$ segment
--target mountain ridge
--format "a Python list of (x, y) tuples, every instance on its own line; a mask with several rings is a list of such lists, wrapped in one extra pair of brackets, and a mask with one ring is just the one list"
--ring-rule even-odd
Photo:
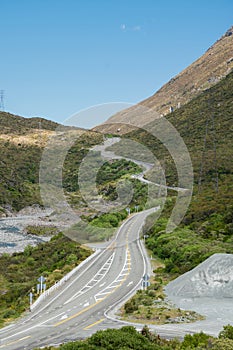
[(205, 53), (177, 75), (171, 79), (150, 97), (129, 108), (114, 115), (102, 124), (95, 127), (94, 130), (102, 132), (113, 132), (124, 133), (130, 131), (130, 126), (119, 125), (119, 123), (127, 123), (137, 127), (141, 127), (146, 124), (177, 109), (186, 104), (191, 100), (196, 97), (204, 91), (207, 90), (221, 80), (231, 72), (233, 68), (233, 25), (223, 36), (214, 43), (211, 47), (207, 49)]

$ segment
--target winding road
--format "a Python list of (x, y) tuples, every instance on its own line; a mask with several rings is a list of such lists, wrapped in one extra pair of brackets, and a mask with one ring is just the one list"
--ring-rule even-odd
[[(113, 328), (119, 328), (128, 323), (116, 318), (115, 312), (137, 289), (141, 288), (142, 277), (146, 273), (150, 274), (150, 264), (139, 236), (141, 228), (146, 217), (156, 209), (150, 209), (130, 216), (120, 227), (115, 238), (104, 248), (87, 260), (75, 274), (69, 280), (45, 299), (31, 312), (26, 313), (23, 317), (13, 324), (0, 330), (0, 349), (15, 350), (23, 349), (27, 350), (50, 345), (57, 345), (64, 342), (85, 338), (100, 329)], [(185, 334), (203, 331), (216, 336), (224, 324), (232, 323), (232, 303), (231, 298), (217, 300), (209, 298), (174, 300), (176, 304), (187, 309), (192, 309), (206, 315), (206, 320), (188, 324), (168, 324), (150, 327), (162, 336), (168, 338), (178, 337), (182, 338)], [(139, 329), (144, 325), (136, 325)]]
[(141, 287), (142, 276), (146, 273), (150, 273), (150, 265), (147, 259), (140, 240), (139, 235), (141, 227), (145, 219), (154, 209), (135, 214), (128, 218), (119, 229), (116, 236), (107, 247), (103, 249), (85, 264), (81, 268), (69, 281), (39, 304), (36, 309), (29, 313), (14, 324), (0, 330), (0, 349), (31, 349), (44, 346), (87, 337), (98, 329), (113, 327), (120, 327), (124, 324), (112, 319), (108, 314), (115, 306), (120, 304), (125, 300), (130, 297), (135, 290)]
[[(117, 319), (115, 315), (117, 309), (128, 299), (133, 295), (136, 290), (141, 288), (142, 278), (145, 273), (151, 275), (151, 267), (145, 250), (139, 236), (143, 224), (147, 216), (157, 209), (153, 208), (132, 215), (122, 224), (113, 240), (106, 246), (100, 249), (82, 264), (69, 280), (44, 299), (32, 312), (28, 312), (20, 319), (13, 324), (0, 330), (0, 349), (15, 350), (23, 349), (27, 350), (50, 345), (55, 345), (74, 340), (86, 338), (100, 329), (113, 328), (119, 328), (128, 323)], [(216, 336), (224, 323), (233, 323), (231, 300), (196, 299), (179, 299), (175, 300), (171, 298), (177, 305), (183, 308), (197, 311), (206, 316), (206, 320), (188, 324), (172, 324), (150, 327), (165, 338), (182, 337), (186, 334), (204, 331)], [(105, 151), (107, 147), (119, 140), (105, 140), (104, 145), (95, 146), (95, 150), (100, 151), (103, 157), (107, 159), (121, 158), (110, 151)], [(144, 172), (152, 166), (148, 163), (145, 171), (137, 177), (142, 181), (146, 181), (143, 177)], [(185, 189), (176, 188), (177, 192)], [(136, 327), (141, 328), (143, 324)]]

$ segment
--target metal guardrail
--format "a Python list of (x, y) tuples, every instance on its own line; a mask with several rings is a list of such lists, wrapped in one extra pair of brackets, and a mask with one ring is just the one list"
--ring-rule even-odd
[(32, 311), (48, 296), (63, 285), (65, 283), (82, 267), (96, 256), (96, 255), (101, 251), (97, 249), (96, 251), (87, 258), (81, 262), (81, 263), (68, 273), (60, 280), (51, 287), (41, 294), (34, 303), (30, 305), (30, 310)]

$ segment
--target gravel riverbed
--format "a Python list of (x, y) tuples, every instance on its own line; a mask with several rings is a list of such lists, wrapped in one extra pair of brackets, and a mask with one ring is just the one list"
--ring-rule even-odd
[(50, 240), (50, 237), (42, 236), (41, 237), (25, 233), (25, 228), (29, 225), (51, 225), (51, 222), (46, 221), (46, 217), (52, 212), (48, 210), (43, 210), (39, 208), (26, 208), (20, 212), (14, 215), (6, 217), (0, 219), (0, 254), (6, 253), (11, 254), (15, 252), (19, 252), (23, 251), (26, 246), (30, 245), (34, 246), (41, 242), (45, 242)]

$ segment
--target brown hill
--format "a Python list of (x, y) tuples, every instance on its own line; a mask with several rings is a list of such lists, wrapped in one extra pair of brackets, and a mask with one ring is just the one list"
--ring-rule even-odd
[(151, 97), (130, 108), (118, 113), (110, 118), (104, 123), (94, 128), (96, 130), (103, 132), (115, 132), (117, 131), (121, 133), (128, 132), (130, 128), (125, 126), (117, 125), (108, 125), (112, 123), (132, 123), (140, 127), (152, 121), (161, 115), (165, 115), (185, 104), (201, 93), (217, 83), (224, 77), (229, 74), (233, 67), (233, 25), (228, 31), (197, 60), (172, 79), (161, 88)]
[(0, 112), (0, 123), (1, 129), (0, 134), (6, 134), (23, 135), (28, 133), (35, 129), (48, 130), (52, 131), (56, 129), (59, 125), (58, 123), (42, 118), (38, 117), (30, 118), (26, 118), (9, 113), (1, 111)]

